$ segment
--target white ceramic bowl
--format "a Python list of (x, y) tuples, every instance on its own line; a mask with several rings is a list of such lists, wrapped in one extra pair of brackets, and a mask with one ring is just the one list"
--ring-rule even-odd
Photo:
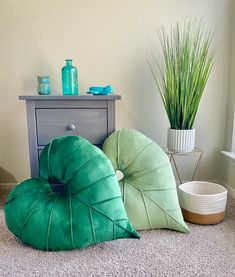
[[(178, 192), (180, 205), (183, 211), (184, 216), (186, 216), (186, 220), (193, 222), (190, 218), (192, 215), (195, 219), (193, 223), (208, 224), (215, 224), (223, 220), (226, 206), (227, 198), (227, 191), (224, 187), (219, 184), (201, 181), (192, 181), (194, 182), (189, 182), (179, 185)], [(214, 215), (214, 221), (212, 220)], [(197, 221), (197, 217), (199, 222), (196, 222)], [(205, 217), (208, 216), (208, 218)]]

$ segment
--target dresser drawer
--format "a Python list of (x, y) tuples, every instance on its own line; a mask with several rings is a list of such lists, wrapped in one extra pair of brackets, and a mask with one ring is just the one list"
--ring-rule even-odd
[(63, 135), (76, 135), (84, 137), (90, 141), (93, 144), (101, 148), (105, 138), (115, 131), (115, 101), (122, 98), (118, 95), (95, 96), (93, 95), (71, 95), (67, 96), (63, 95), (49, 95), (45, 96), (41, 95), (30, 95), (25, 96), (20, 96), (20, 100), (26, 100), (28, 129), (29, 146), (31, 177), (39, 177), (39, 156), (44, 146), (48, 143), (55, 137)]
[(37, 138), (37, 144), (43, 146), (50, 142), (54, 137), (61, 136), (74, 135), (81, 136), (89, 140), (92, 144), (101, 145), (108, 134), (107, 109), (36, 109), (36, 116)]

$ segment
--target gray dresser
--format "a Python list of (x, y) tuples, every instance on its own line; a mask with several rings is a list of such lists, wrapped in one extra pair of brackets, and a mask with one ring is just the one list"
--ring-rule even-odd
[(26, 101), (28, 128), (29, 148), (30, 158), (31, 176), (35, 177), (39, 176), (39, 157), (40, 153), (46, 144), (50, 142), (53, 137), (65, 135), (76, 135), (81, 136), (89, 140), (93, 144), (99, 147), (101, 147), (105, 138), (115, 131), (115, 100), (121, 99), (120, 95), (97, 96), (89, 95), (67, 96), (39, 96), (20, 96), (19, 99)]

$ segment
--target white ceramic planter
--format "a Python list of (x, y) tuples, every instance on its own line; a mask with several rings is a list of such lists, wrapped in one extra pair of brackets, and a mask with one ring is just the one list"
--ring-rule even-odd
[(195, 145), (195, 129), (184, 130), (178, 129), (170, 129), (169, 127), (168, 131), (167, 142), (167, 146), (170, 151), (181, 152), (190, 152), (194, 149)]

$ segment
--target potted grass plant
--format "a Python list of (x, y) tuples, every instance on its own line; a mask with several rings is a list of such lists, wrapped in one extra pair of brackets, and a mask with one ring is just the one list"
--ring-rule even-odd
[(181, 29), (178, 22), (168, 35), (163, 27), (158, 33), (163, 53), (162, 58), (158, 59), (154, 56), (154, 64), (156, 63), (158, 71), (154, 70), (154, 67), (148, 62), (159, 92), (171, 126), (168, 130), (167, 146), (169, 150), (179, 152), (189, 152), (193, 150), (195, 145), (195, 134), (194, 123), (195, 119), (203, 92), (213, 65), (213, 54), (210, 50), (212, 38), (212, 32), (205, 29), (205, 25), (201, 23), (193, 25), (190, 21)]

